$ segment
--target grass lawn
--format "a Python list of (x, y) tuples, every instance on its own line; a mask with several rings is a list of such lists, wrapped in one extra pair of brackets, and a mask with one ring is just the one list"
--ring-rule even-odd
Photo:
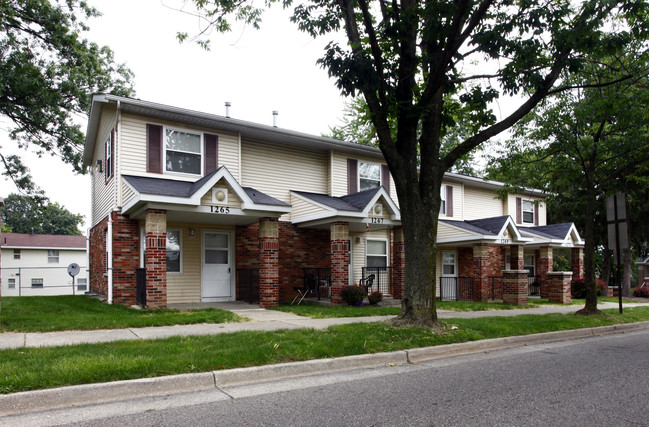
[(238, 322), (243, 319), (229, 311), (213, 309), (182, 311), (165, 309), (145, 310), (135, 310), (119, 304), (109, 305), (88, 296), (73, 296), (39, 296), (3, 297), (1, 301), (0, 322), (0, 332), (43, 332), (67, 330), (85, 330), (156, 326), (182, 324)]
[[(570, 314), (553, 314), (538, 316), (497, 317), (477, 319), (446, 319), (446, 332), (440, 334), (424, 328), (394, 328), (382, 323), (361, 323), (330, 327), (324, 331), (304, 329), (267, 332), (243, 332), (210, 336), (190, 337), (177, 337), (159, 340), (142, 340), (46, 348), (25, 348), (0, 351), (0, 394), (78, 384), (93, 383), (252, 366), (303, 360), (390, 351), (507, 336), (590, 327), (649, 320), (649, 307), (626, 308), (623, 315), (619, 315), (616, 309), (606, 311), (606, 315), (589, 317)], [(457, 326), (457, 330), (451, 330), (450, 326)]]

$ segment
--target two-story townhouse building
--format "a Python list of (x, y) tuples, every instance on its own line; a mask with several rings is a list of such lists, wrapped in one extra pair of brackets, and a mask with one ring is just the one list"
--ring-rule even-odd
[[(258, 301), (263, 307), (294, 298), (296, 290), (305, 288), (338, 304), (342, 285), (358, 283), (370, 274), (375, 274), (374, 288), (397, 299), (402, 296), (405, 261), (398, 203), (392, 181), (380, 151), (371, 147), (139, 100), (110, 95), (94, 95), (88, 128), (83, 163), (92, 170), (92, 228), (90, 234), (90, 289), (106, 296), (110, 302), (130, 304), (146, 301), (147, 306), (244, 299)], [(499, 200), (494, 193), (504, 184), (448, 173), (443, 186), (438, 241), (440, 247), (438, 276), (454, 286), (456, 296), (461, 283), (470, 283), (472, 299), (488, 299), (489, 277), (497, 277), (507, 268), (533, 269), (534, 277), (552, 270), (552, 247), (573, 248), (577, 275), (582, 242), (573, 224), (546, 225), (544, 194), (531, 190)]]
[[(87, 242), (85, 236), (28, 234), (18, 233), (0, 233), (1, 291), (2, 296), (20, 296), (65, 295), (83, 293), (88, 290), (87, 275)], [(82, 268), (74, 278), (69, 275), (67, 268), (73, 262)]]

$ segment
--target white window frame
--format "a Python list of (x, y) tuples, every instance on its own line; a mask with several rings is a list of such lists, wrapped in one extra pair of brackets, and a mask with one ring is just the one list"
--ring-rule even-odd
[(21, 258), (21, 250), (19, 249), (14, 249), (13, 254), (13, 259), (16, 260), (20, 260)]
[(441, 199), (440, 205), (440, 209), (439, 214), (442, 215), (446, 215), (446, 201), (447, 203), (446, 196), (446, 185), (444, 184), (445, 185), (441, 185), (440, 192), (440, 201)]
[[(181, 175), (184, 176), (203, 176), (204, 170), (204, 133), (180, 128), (169, 127), (163, 126), (163, 138), (162, 142), (163, 148), (163, 160), (162, 158), (164, 173)], [(195, 174), (190, 172), (180, 172), (167, 169), (167, 131), (172, 131), (195, 135), (199, 136), (200, 140), (199, 144), (200, 168), (200, 172)], [(175, 150), (168, 150), (174, 152), (185, 153), (193, 155), (198, 155), (194, 152)]]
[[(451, 250), (453, 251), (441, 251), (441, 269), (442, 277), (458, 277), (458, 256), (457, 251)], [(444, 255), (450, 253), (451, 255), (452, 253), (454, 262), (452, 263), (454, 272), (452, 274), (446, 273), (444, 271), (444, 266), (446, 265), (450, 265), (452, 264), (445, 263), (444, 260)]]
[[(31, 287), (34, 288), (43, 288), (44, 286), (44, 279), (42, 278), (32, 278), (31, 281)], [(40, 280), (40, 285), (39, 283)]]
[(106, 182), (110, 180), (114, 174), (113, 167), (113, 159), (114, 153), (112, 153), (114, 132), (110, 131), (107, 139), (105, 142), (105, 157), (104, 159), (105, 163), (104, 167), (105, 175), (105, 180)]
[[(388, 239), (382, 238), (365, 238), (365, 266), (370, 267), (368, 264), (368, 257), (385, 257), (385, 267), (388, 267), (390, 258), (389, 255), (389, 244)], [(369, 242), (372, 241), (377, 241), (385, 243), (385, 254), (371, 253), (368, 252)]]
[(8, 278), (8, 282), (7, 283), (8, 289), (15, 289), (16, 285), (16, 279), (14, 278)]
[[(76, 281), (77, 292), (78, 291), (86, 291), (88, 290), (87, 286), (87, 278), (78, 278)], [(81, 289), (81, 286), (83, 286), (83, 289)]]
[[(528, 276), (530, 277), (534, 277), (536, 272), (536, 261), (535, 254), (529, 253), (525, 253), (523, 257), (524, 261), (524, 264), (523, 269), (525, 270), (529, 270)], [(532, 264), (527, 263), (527, 258), (531, 256), (532, 262)]]
[[(535, 223), (534, 218), (535, 210), (534, 205), (534, 201), (532, 200), (522, 200), (521, 207), (521, 209), (522, 223), (527, 224), (533, 224)], [(531, 214), (531, 221), (526, 221), (525, 216), (526, 213)], [(526, 209), (526, 204), (528, 205), (528, 209)]]
[[(357, 187), (359, 192), (368, 190), (372, 188), (377, 188), (381, 186), (382, 180), (382, 168), (381, 164), (372, 162), (368, 162), (360, 160), (358, 162), (358, 176)], [(369, 179), (361, 177), (362, 164), (374, 166), (378, 167), (379, 174), (378, 183), (377, 187), (372, 187), (363, 189), (361, 186), (361, 179), (365, 179), (365, 180), (369, 181)]]
[(48, 263), (59, 263), (60, 261), (60, 254), (59, 250), (48, 250), (47, 253), (48, 259)]
[[(167, 236), (169, 232), (178, 232), (179, 236), (179, 267), (178, 271), (170, 271), (168, 268), (168, 262), (167, 265), (167, 271), (166, 269), (167, 274), (181, 274), (183, 270), (182, 265), (183, 267), (183, 236), (182, 229), (174, 228), (167, 228)], [(166, 248), (166, 252), (174, 252), (176, 251), (171, 251)]]

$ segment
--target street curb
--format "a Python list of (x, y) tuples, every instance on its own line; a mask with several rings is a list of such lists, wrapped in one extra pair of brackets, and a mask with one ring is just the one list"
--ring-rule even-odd
[(6, 416), (95, 404), (122, 401), (126, 398), (131, 399), (201, 391), (218, 390), (223, 387), (270, 381), (334, 371), (341, 371), (395, 365), (416, 364), (424, 361), (452, 356), (472, 354), (488, 351), (502, 350), (518, 346), (535, 345), (565, 340), (573, 340), (649, 329), (649, 322), (633, 323), (574, 330), (560, 331), (419, 348), (392, 352), (348, 356), (236, 369), (190, 374), (186, 374), (65, 387), (0, 395), (0, 416)]

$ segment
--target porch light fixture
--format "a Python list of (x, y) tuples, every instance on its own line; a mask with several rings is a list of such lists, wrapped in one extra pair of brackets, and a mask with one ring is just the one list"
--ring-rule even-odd
[(97, 160), (96, 163), (96, 170), (98, 173), (102, 173), (103, 171), (103, 164), (102, 160)]
[(188, 230), (188, 237), (192, 238), (195, 237), (195, 229), (191, 227), (189, 227)]

